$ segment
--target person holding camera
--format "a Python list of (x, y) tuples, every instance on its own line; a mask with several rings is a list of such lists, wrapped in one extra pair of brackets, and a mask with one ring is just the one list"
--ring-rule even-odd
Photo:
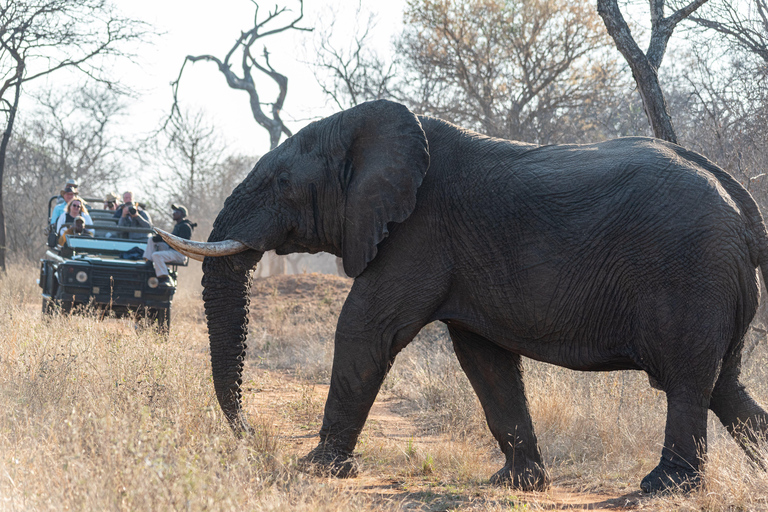
[[(150, 216), (139, 204), (133, 202), (132, 192), (126, 192), (123, 197), (126, 202), (115, 212), (115, 216), (119, 216), (118, 226), (124, 227), (145, 228), (151, 229), (152, 225)], [(139, 240), (143, 240), (147, 238), (147, 233), (123, 233), (123, 238)]]
[(114, 218), (118, 219), (123, 216), (125, 211), (129, 205), (133, 204), (133, 191), (125, 191), (123, 194), (123, 203), (119, 204), (115, 209)]
[(106, 194), (103, 206), (103, 210), (116, 211), (117, 207), (117, 196), (111, 192)]
[[(170, 280), (167, 264), (172, 263), (180, 264), (186, 262), (186, 257), (182, 254), (174, 250), (166, 243), (162, 239), (159, 235), (155, 235), (148, 240), (147, 247), (143, 256), (145, 260), (152, 261), (157, 278), (158, 277), (161, 286), (173, 286)], [(185, 206), (172, 204), (171, 206), (173, 219), (176, 223), (172, 231), (173, 235), (187, 240), (191, 239), (192, 231), (198, 225), (186, 219), (188, 212)]]

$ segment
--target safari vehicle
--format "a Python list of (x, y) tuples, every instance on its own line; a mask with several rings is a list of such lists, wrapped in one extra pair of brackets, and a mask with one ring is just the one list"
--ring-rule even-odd
[[(54, 225), (49, 227), (48, 248), (40, 264), (39, 284), (42, 289), (42, 312), (49, 315), (57, 311), (70, 312), (77, 306), (86, 305), (113, 312), (118, 316), (133, 316), (138, 319), (147, 318), (156, 323), (162, 331), (167, 332), (170, 326), (172, 300), (174, 295), (178, 264), (169, 266), (170, 286), (161, 286), (155, 274), (152, 263), (140, 258), (146, 246), (146, 241), (124, 238), (129, 233), (151, 233), (151, 229), (119, 227), (112, 211), (93, 209), (88, 212), (94, 224), (85, 227), (95, 231), (94, 237), (69, 235), (64, 245), (59, 247)], [(84, 199), (91, 204), (101, 204), (101, 199)], [(49, 219), (53, 202), (56, 196), (49, 200)], [(127, 259), (132, 256), (138, 259)]]

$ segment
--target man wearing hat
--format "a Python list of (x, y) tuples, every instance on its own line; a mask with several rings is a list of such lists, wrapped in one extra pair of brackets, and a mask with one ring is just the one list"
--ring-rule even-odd
[(70, 178), (66, 180), (65, 184), (57, 197), (57, 205), (63, 202), (65, 203), (68, 202), (64, 199), (62, 194), (65, 189), (69, 187), (75, 189), (77, 192), (78, 185), (75, 179)]
[[(152, 261), (155, 271), (161, 286), (170, 286), (174, 285), (170, 281), (167, 263), (183, 263), (187, 260), (184, 255), (170, 248), (162, 239), (159, 235), (156, 235), (149, 239), (143, 256), (145, 260)], [(187, 218), (188, 211), (185, 206), (172, 204), (171, 206), (173, 219), (176, 223), (172, 231), (172, 234), (184, 239), (191, 239), (192, 230), (198, 225), (190, 222)]]
[(110, 192), (111, 193), (107, 193), (104, 202), (103, 209), (106, 210), (115, 211), (117, 208), (117, 203), (118, 199), (116, 195)]
[(67, 181), (67, 185), (60, 191), (60, 195), (58, 197), (58, 203), (54, 208), (51, 215), (50, 223), (54, 223), (65, 210), (67, 205), (74, 197), (78, 193), (77, 186), (72, 179)]

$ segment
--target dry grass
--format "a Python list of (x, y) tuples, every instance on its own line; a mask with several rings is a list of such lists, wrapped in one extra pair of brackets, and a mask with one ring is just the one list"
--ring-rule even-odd
[[(36, 268), (12, 267), (0, 281), (0, 511), (9, 510), (459, 510), (526, 510), (546, 508), (558, 500), (547, 493), (523, 495), (487, 485), (487, 478), (503, 462), (486, 426), (478, 402), (457, 363), (443, 327), (432, 324), (400, 355), (379, 397), (416, 430), (411, 437), (388, 435), (392, 427), (377, 419), (369, 422), (358, 446), (363, 477), (350, 481), (322, 480), (296, 472), (295, 461), (316, 439), (297, 447), (298, 433), (314, 433), (319, 428), (332, 355), (333, 331), (348, 282), (339, 278), (307, 277), (313, 287), (285, 289), (265, 280), (256, 284), (244, 400), (259, 433), (241, 442), (234, 438), (221, 416), (212, 391), (198, 268), (186, 268), (176, 300), (171, 335), (167, 340), (126, 320), (99, 320), (95, 314), (42, 319)], [(558, 489), (618, 496), (636, 491), (641, 477), (657, 463), (663, 436), (665, 396), (651, 389), (642, 373), (579, 373), (527, 361), (525, 382), (543, 455)], [(768, 476), (750, 464), (712, 417), (705, 488), (686, 496), (672, 495), (635, 500), (635, 507), (650, 510), (768, 510)], [(744, 379), (759, 402), (768, 405), (768, 349), (762, 340), (745, 363)], [(257, 403), (269, 388), (285, 400), (279, 404)]]

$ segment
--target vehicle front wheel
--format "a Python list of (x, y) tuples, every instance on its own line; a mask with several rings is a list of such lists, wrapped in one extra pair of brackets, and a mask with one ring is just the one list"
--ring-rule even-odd
[(170, 327), (171, 312), (170, 308), (160, 308), (156, 309), (150, 309), (147, 316), (153, 326), (154, 324), (162, 334), (168, 334)]
[(42, 310), (43, 314), (48, 315), (53, 315), (57, 313), (62, 314), (67, 314), (71, 313), (74, 304), (70, 301), (65, 301), (53, 299), (49, 299), (43, 298), (42, 303)]

